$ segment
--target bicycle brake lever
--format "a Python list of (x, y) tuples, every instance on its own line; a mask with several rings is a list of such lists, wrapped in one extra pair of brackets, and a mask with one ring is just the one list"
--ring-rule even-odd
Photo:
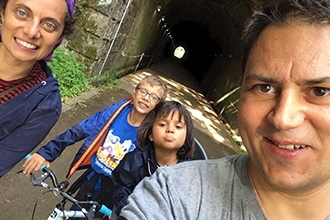
[(43, 181), (49, 177), (49, 174), (46, 172), (44, 173), (39, 177), (36, 178), (34, 175), (34, 174), (31, 173), (30, 176), (31, 181), (34, 187), (35, 186), (41, 186), (45, 187), (49, 186), (45, 183)]
[(20, 174), (24, 172), (23, 168), (22, 170), (17, 171), (16, 174)]

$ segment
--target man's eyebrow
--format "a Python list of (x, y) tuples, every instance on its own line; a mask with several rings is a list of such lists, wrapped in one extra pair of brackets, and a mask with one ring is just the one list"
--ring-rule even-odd
[[(300, 85), (312, 85), (324, 83), (329, 83), (330, 81), (330, 77), (318, 77), (320, 78), (309, 79), (305, 79), (300, 81), (299, 80), (297, 84)], [(255, 80), (256, 80), (268, 83), (277, 83), (277, 81), (275, 79), (268, 77), (263, 76), (259, 74), (249, 74), (245, 79), (246, 81)]]
[(319, 77), (321, 78), (309, 79), (303, 80), (300, 82), (299, 83), (299, 84), (304, 85), (312, 85), (324, 83), (329, 83), (330, 81), (330, 77)]
[(263, 76), (259, 74), (251, 74), (246, 77), (245, 78), (246, 81), (255, 80), (256, 80), (268, 83), (276, 83), (277, 81), (275, 79), (268, 77)]

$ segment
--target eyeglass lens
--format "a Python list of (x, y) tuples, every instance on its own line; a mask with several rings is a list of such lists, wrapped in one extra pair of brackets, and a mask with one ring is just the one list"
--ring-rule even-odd
[(148, 95), (149, 95), (149, 99), (153, 101), (159, 101), (160, 99), (156, 94), (147, 92), (148, 91), (142, 88), (137, 88), (138, 91), (140, 95), (144, 97)]

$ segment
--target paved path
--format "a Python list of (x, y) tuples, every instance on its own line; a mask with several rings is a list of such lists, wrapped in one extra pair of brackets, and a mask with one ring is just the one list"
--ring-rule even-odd
[[(131, 95), (135, 85), (146, 75), (150, 73), (162, 75), (169, 88), (169, 92), (168, 99), (172, 99), (177, 100), (186, 105), (192, 116), (194, 121), (194, 129), (195, 135), (199, 141), (204, 147), (209, 158), (216, 158), (228, 155), (233, 154), (239, 150), (237, 146), (231, 141), (230, 133), (226, 125), (217, 120), (216, 116), (211, 107), (200, 92), (196, 83), (190, 79), (188, 74), (178, 68), (175, 63), (165, 61), (147, 69), (125, 76), (119, 80), (119, 84), (112, 89), (103, 91), (93, 90), (69, 102), (63, 106), (63, 112), (58, 122), (54, 127), (43, 143), (53, 138), (73, 125), (90, 116), (94, 113), (123, 98), (127, 98)], [(22, 167), (22, 161), (0, 180), (0, 219), (20, 219), (31, 219), (32, 214), (35, 203), (37, 201), (35, 220), (47, 219), (47, 216), (57, 202), (56, 198), (49, 193), (41, 195), (45, 190), (39, 187), (33, 187), (27, 176), (15, 174)], [(65, 179), (65, 175), (71, 162), (81, 143), (77, 143), (65, 150), (61, 157), (52, 163), (51, 167), (60, 181)], [(79, 172), (73, 175), (72, 182), (79, 176)]]

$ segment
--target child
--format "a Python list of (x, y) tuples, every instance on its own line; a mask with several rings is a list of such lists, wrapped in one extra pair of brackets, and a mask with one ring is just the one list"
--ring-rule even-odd
[(39, 149), (39, 150), (24, 162), (24, 173), (28, 176), (33, 170), (38, 171), (41, 166), (59, 157), (66, 147), (84, 139), (86, 139), (73, 161), (67, 177), (69, 179), (76, 169), (83, 168), (89, 169), (74, 183), (69, 191), (71, 193), (75, 193), (77, 189), (80, 189), (76, 197), (79, 201), (89, 199), (94, 200), (98, 200), (106, 194), (107, 184), (111, 182), (110, 178), (112, 171), (118, 164), (126, 153), (135, 149), (137, 145), (136, 136), (137, 129), (146, 116), (156, 105), (156, 104), (165, 100), (167, 92), (167, 88), (165, 84), (159, 77), (153, 76), (148, 76), (140, 81), (134, 90), (132, 97), (126, 100), (122, 100), (95, 114), (91, 117), (70, 128), (62, 134), (58, 136)]
[(191, 160), (194, 152), (194, 137), (192, 133), (193, 127), (191, 116), (185, 107), (176, 101), (166, 101), (157, 105), (153, 111), (149, 113), (138, 129), (137, 134), (137, 139), (139, 144), (139, 148), (125, 155), (122, 161), (112, 173), (112, 179), (116, 187), (112, 200), (114, 207), (113, 217), (121, 211), (122, 207), (126, 205), (128, 196), (131, 194), (137, 184), (146, 176), (150, 176), (155, 172), (158, 167), (165, 166), (171, 166), (183, 161)]

